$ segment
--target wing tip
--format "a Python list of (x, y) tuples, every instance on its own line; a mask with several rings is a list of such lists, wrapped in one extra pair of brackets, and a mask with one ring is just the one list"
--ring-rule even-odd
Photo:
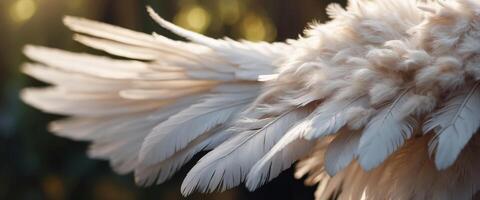
[[(264, 182), (262, 176), (257, 169), (252, 168), (252, 169), (247, 176), (245, 183), (245, 187), (251, 192), (255, 190), (264, 184)], [(259, 177), (261, 178), (256, 178)]]
[(77, 23), (81, 21), (86, 21), (87, 19), (79, 17), (69, 15), (65, 15), (62, 20), (62, 21), (64, 24), (66, 26), (71, 28), (73, 26)]
[(28, 105), (30, 105), (38, 109), (41, 108), (42, 108), (41, 104), (39, 101), (37, 93), (41, 91), (37, 91), (40, 89), (34, 88), (24, 88), (26, 89), (22, 89), (19, 93), (19, 97), (22, 101)]
[(22, 63), (20, 66), (20, 72), (22, 72), (22, 73), (27, 75), (31, 77), (34, 77), (34, 72), (33, 72), (35, 67), (40, 67), (40, 65), (31, 63), (26, 62), (28, 63)]
[(30, 44), (28, 44), (24, 46), (22, 50), (22, 53), (29, 58), (31, 58), (34, 53), (41, 47), (39, 46), (34, 45)]
[(143, 142), (139, 152), (138, 155), (138, 159), (139, 163), (141, 163), (145, 165), (154, 165), (161, 162), (165, 161), (172, 157), (178, 151), (172, 151), (166, 152), (155, 147), (162, 146), (168, 145), (162, 141), (160, 144), (155, 142), (148, 142), (151, 141), (151, 137), (147, 136)]
[(142, 145), (138, 154), (138, 159), (140, 163), (148, 165), (153, 164), (156, 164), (154, 163), (153, 163), (151, 157), (150, 152), (148, 147), (146, 147), (145, 140)]
[(151, 18), (156, 22), (163, 27), (168, 29), (168, 25), (170, 25), (170, 23), (164, 19), (157, 13), (156, 12), (151, 6), (146, 6), (146, 9)]
[(192, 177), (191, 170), (184, 179), (184, 180), (181, 185), (181, 194), (185, 197), (189, 196), (190, 195), (194, 192), (197, 187), (198, 183), (198, 181), (193, 182)]
[(209, 46), (215, 46), (216, 40), (213, 39), (200, 34), (186, 29), (176, 25), (164, 19), (159, 15), (155, 12), (153, 8), (147, 5), (146, 9), (152, 19), (162, 27), (168, 30), (177, 35), (187, 39), (193, 42), (206, 45)]

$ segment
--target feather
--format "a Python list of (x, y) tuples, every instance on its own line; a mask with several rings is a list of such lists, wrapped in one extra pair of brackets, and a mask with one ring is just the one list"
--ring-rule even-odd
[(445, 169), (453, 164), (464, 147), (470, 139), (477, 131), (480, 126), (480, 104), (480, 83), (477, 83), (453, 94), (451, 99), (445, 103), (441, 109), (432, 114), (424, 125), (424, 133), (434, 130), (436, 134), (430, 144), (430, 152), (435, 152), (435, 163), (438, 169)]
[(53, 121), (55, 122), (50, 123), (49, 130), (59, 136), (65, 137), (73, 140), (86, 141), (92, 141), (96, 139), (101, 138), (115, 136), (119, 130), (123, 130), (130, 125), (140, 122), (138, 119), (143, 120), (147, 117), (145, 112), (138, 114), (132, 114), (123, 116), (119, 116), (114, 118), (108, 117), (73, 117), (61, 120)]
[(325, 154), (325, 171), (332, 177), (349, 165), (357, 155), (357, 150), (361, 135), (361, 131), (354, 131), (346, 129), (347, 130), (340, 131), (333, 141), (329, 145)]
[(137, 165), (137, 158), (139, 149), (144, 136), (148, 133), (148, 129), (137, 129), (139, 130), (134, 130), (136, 134), (132, 135), (128, 138), (116, 137), (111, 137), (112, 140), (106, 141), (98, 140), (100, 141), (94, 141), (89, 147), (88, 152), (88, 156), (91, 158), (109, 160), (112, 167), (117, 173), (124, 174), (131, 172)]
[(305, 184), (310, 185), (317, 184), (325, 174), (324, 170), (325, 152), (333, 138), (333, 136), (328, 136), (321, 139), (317, 140), (313, 150), (307, 157), (299, 162), (296, 166), (295, 178), (299, 179), (308, 174), (308, 176), (305, 180)]
[(135, 80), (126, 80), (104, 79), (84, 74), (74, 73), (38, 64), (24, 64), (22, 67), (22, 72), (39, 80), (52, 84), (70, 91), (87, 92), (110, 92), (128, 89), (190, 89), (195, 90), (197, 89), (211, 87), (215, 85), (215, 82), (203, 80), (183, 80), (161, 81)]
[[(292, 128), (272, 147), (268, 153), (259, 160), (252, 168), (248, 174), (246, 180), (246, 186), (250, 191), (254, 190), (266, 182), (271, 180), (280, 174), (284, 170), (290, 167), (292, 163), (309, 152), (315, 143), (314, 141), (309, 141), (301, 138), (302, 134), (312, 127), (306, 126), (309, 123), (304, 121), (296, 125)], [(306, 119), (307, 122), (309, 119)]]
[(147, 186), (152, 184), (156, 181), (157, 185), (158, 184), (162, 183), (171, 177), (176, 172), (186, 163), (197, 153), (207, 148), (211, 145), (217, 144), (222, 142), (231, 136), (231, 132), (226, 131), (216, 132), (222, 128), (217, 128), (207, 133), (202, 135), (192, 141), (185, 147), (169, 157), (155, 164), (151, 165), (145, 165), (145, 163), (140, 164), (135, 170), (135, 181), (138, 185), (142, 185)]
[[(88, 156), (109, 160), (112, 167), (118, 173), (134, 172), (137, 184), (147, 185), (166, 181), (199, 151), (212, 150), (193, 167), (182, 184), (182, 194), (189, 194), (197, 189), (203, 192), (231, 188), (245, 181), (248, 188), (253, 189), (272, 179), (298, 159), (313, 151), (307, 158), (297, 164), (296, 176), (309, 175), (304, 182), (309, 185), (318, 184), (316, 198), (363, 199), (469, 199), (480, 190), (477, 155), (479, 147), (480, 106), (478, 56), (477, 41), (480, 4), (472, 0), (438, 2), (424, 1), (373, 0), (369, 1), (352, 1), (345, 10), (336, 5), (330, 6), (327, 12), (335, 19), (325, 24), (314, 24), (299, 39), (270, 43), (214, 39), (184, 29), (164, 20), (148, 7), (148, 12), (159, 25), (190, 41), (176, 41), (154, 33), (149, 35), (102, 23), (74, 17), (65, 17), (64, 22), (76, 34), (74, 39), (87, 46), (124, 58), (120, 59), (32, 46), (25, 47), (24, 54), (36, 64), (26, 64), (22, 72), (54, 86), (41, 89), (24, 89), (20, 95), (25, 102), (44, 111), (69, 116), (67, 120), (53, 122), (50, 129), (58, 135), (91, 143)], [(416, 121), (424, 122), (424, 115), (432, 111), (436, 105), (444, 105), (428, 117), (423, 130), (416, 129)], [(412, 136), (413, 129), (434, 134)], [(428, 13), (416, 8), (422, 5)]]
[(130, 45), (129, 50), (141, 47), (148, 49), (154, 49), (158, 54), (162, 55), (162, 60), (164, 60), (168, 63), (185, 67), (200, 67), (219, 72), (231, 72), (236, 69), (231, 64), (219, 58), (216, 54), (221, 52), (214, 52), (207, 47), (191, 43), (176, 41), (157, 35), (153, 36), (136, 32), (102, 23), (84, 19), (69, 16), (64, 19), (64, 22), (68, 27), (77, 32), (90, 35), (97, 37), (115, 41), (108, 44), (104, 41), (94, 40), (89, 40), (84, 37), (79, 38), (82, 43), (95, 48), (101, 48), (102, 50), (115, 54), (113, 55), (121, 54), (121, 56), (132, 55), (132, 52), (116, 50), (111, 49), (116, 45), (120, 45), (125, 44)]
[(305, 138), (311, 140), (316, 139), (323, 136), (336, 133), (337, 132), (348, 123), (348, 112), (352, 109), (358, 107), (364, 107), (368, 102), (368, 98), (363, 96), (348, 100), (335, 100), (325, 103), (314, 111), (314, 114), (311, 121), (311, 131), (305, 132)]
[(106, 92), (117, 91), (126, 88), (130, 87), (131, 83), (127, 81), (113, 80), (103, 79), (82, 74), (72, 73), (58, 69), (51, 68), (44, 65), (36, 64), (24, 64), (22, 67), (22, 72), (39, 80), (68, 89), (69, 90), (84, 92)]
[(266, 43), (238, 42), (230, 39), (220, 40), (213, 39), (194, 32), (192, 32), (177, 26), (165, 20), (159, 16), (155, 12), (151, 7), (146, 7), (151, 17), (160, 25), (176, 34), (186, 38), (192, 41), (209, 47), (213, 49), (226, 60), (235, 64), (244, 69), (250, 69), (249, 71), (254, 74), (255, 79), (252, 78), (247, 80), (257, 80), (259, 75), (268, 74), (272, 74), (273, 70), (278, 67), (276, 63), (281, 63), (284, 56), (293, 51), (291, 46), (284, 43), (276, 43), (270, 44)]
[(79, 73), (101, 78), (112, 79), (161, 80), (182, 80), (189, 79), (184, 72), (160, 72), (152, 69), (145, 63), (137, 61), (116, 60), (110, 58), (85, 54), (73, 53), (65, 51), (43, 47), (27, 46), (24, 50), (25, 55), (34, 60), (56, 68), (71, 72)]
[(68, 115), (81, 116), (107, 116), (147, 111), (152, 110), (169, 103), (164, 101), (153, 101), (149, 100), (137, 101), (123, 99), (113, 94), (98, 94), (78, 93), (70, 92), (56, 88), (35, 89), (31, 88), (22, 90), (21, 96), (22, 100), (46, 112)]
[(293, 126), (270, 150), (267, 154), (260, 159), (252, 168), (247, 176), (246, 183), (246, 187), (250, 190), (254, 190), (266, 182), (271, 180), (277, 176), (281, 172), (287, 168), (301, 156), (307, 153), (311, 149), (315, 142), (305, 140), (301, 137), (312, 130), (312, 116), (315, 113), (311, 113), (307, 118)]
[(144, 163), (149, 164), (155, 163), (163, 160), (174, 154), (177, 151), (185, 147), (190, 142), (200, 135), (228, 121), (232, 115), (244, 108), (246, 104), (252, 101), (252, 99), (255, 95), (255, 93), (242, 93), (232, 94), (223, 94), (211, 95), (204, 101), (202, 103), (196, 104), (169, 118), (169, 119), (153, 129), (152, 133), (146, 138), (141, 151), (140, 152), (140, 158)]
[[(214, 52), (207, 50), (200, 52), (201, 55), (195, 55), (190, 52), (191, 48), (188, 47), (192, 44), (178, 42), (174, 43), (168, 39), (162, 40), (158, 45), (164, 46), (169, 48), (168, 52), (156, 49), (145, 47), (139, 47), (126, 44), (119, 42), (91, 37), (80, 35), (78, 34), (74, 36), (75, 40), (83, 44), (96, 49), (102, 50), (110, 54), (133, 59), (146, 60), (158, 60), (150, 67), (160, 70), (170, 69), (167, 71), (177, 71), (193, 69), (199, 70), (201, 69), (210, 70), (222, 73), (230, 73), (236, 70), (234, 66), (221, 60), (216, 57)], [(203, 49), (203, 47), (194, 46), (193, 49)], [(155, 40), (159, 40), (156, 37)]]
[(24, 48), (24, 54), (36, 61), (52, 66), (68, 70), (74, 70), (77, 72), (91, 74), (99, 76), (113, 74), (118, 73), (120, 78), (122, 76), (131, 76), (133, 74), (141, 72), (155, 72), (150, 70), (146, 64), (142, 62), (130, 60), (116, 60), (108, 57), (98, 56), (82, 53), (74, 53), (57, 49), (29, 45)]
[(321, 200), (328, 200), (334, 197), (340, 193), (340, 189), (343, 183), (343, 181), (345, 177), (346, 172), (343, 172), (343, 171), (330, 178), (324, 178), (328, 180), (328, 184), (323, 188), (320, 190), (317, 189), (315, 192), (315, 198)]
[[(111, 40), (134, 46), (149, 47), (149, 48), (158, 49), (162, 47), (162, 46), (158, 44), (152, 36), (144, 33), (141, 33), (122, 28), (115, 26), (102, 23), (86, 19), (69, 16), (66, 16), (63, 21), (65, 25), (73, 31), (97, 37)], [(170, 51), (167, 49), (161, 49), (163, 50)]]
[(105, 51), (110, 54), (123, 57), (132, 59), (145, 60), (155, 60), (161, 57), (162, 53), (155, 49), (129, 45), (127, 44), (99, 38), (90, 37), (78, 34), (74, 36), (74, 40), (92, 48)]
[(159, 123), (165, 120), (171, 115), (178, 112), (199, 99), (198, 97), (193, 96), (187, 98), (179, 99), (173, 104), (165, 106), (155, 111), (136, 114), (121, 115), (113, 118), (109, 117), (85, 118), (72, 118), (68, 120), (53, 123), (50, 128), (59, 135), (70, 138), (80, 140), (93, 141), (92, 145), (90, 145), (88, 153), (89, 157), (100, 159), (108, 159), (113, 169), (118, 173), (123, 174), (128, 173), (139, 167), (138, 157), (138, 153), (145, 137), (150, 133), (151, 129)]
[(191, 170), (187, 175), (182, 184), (182, 193), (186, 195), (190, 194), (195, 189), (205, 192), (211, 192), (216, 189), (225, 190), (233, 187), (243, 182), (249, 170), (282, 136), (295, 121), (305, 116), (304, 112), (297, 110), (291, 110), (271, 119), (267, 125), (259, 127), (259, 130), (251, 130), (238, 133), (233, 137), (220, 145), (203, 157)]
[(123, 90), (119, 92), (120, 96), (126, 99), (143, 100), (161, 100), (176, 99), (181, 98), (186, 96), (190, 96), (195, 94), (204, 93), (210, 90), (210, 86), (202, 87), (193, 87), (186, 89), (177, 89), (173, 90), (169, 89), (147, 89), (149, 90), (141, 89), (133, 89)]
[[(175, 103), (163, 106), (152, 111), (137, 113), (129, 113), (125, 115), (119, 115), (115, 117), (108, 116), (104, 117), (73, 117), (63, 120), (55, 121), (50, 124), (50, 131), (51, 131), (61, 136), (76, 140), (88, 141), (97, 140), (105, 140), (105, 138), (128, 137), (135, 131), (124, 131), (131, 128), (146, 125), (149, 132), (157, 124), (165, 120), (172, 115), (179, 112), (198, 101), (203, 97), (198, 95), (178, 99)], [(118, 133), (125, 133), (123, 135)]]
[(392, 103), (380, 110), (378, 114), (372, 118), (365, 128), (360, 139), (358, 150), (359, 159), (358, 160), (361, 166), (366, 170), (370, 170), (377, 166), (399, 147), (403, 144), (405, 140), (411, 137), (413, 131), (414, 123), (413, 119), (408, 117), (405, 119), (401, 118), (404, 116), (400, 109), (407, 100), (410, 95), (410, 90), (406, 89), (399, 94)]

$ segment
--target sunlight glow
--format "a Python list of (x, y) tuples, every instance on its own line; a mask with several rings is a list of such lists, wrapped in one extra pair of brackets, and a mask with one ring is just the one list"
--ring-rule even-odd
[(268, 18), (262, 17), (256, 14), (250, 13), (243, 20), (241, 25), (242, 27), (242, 36), (246, 38), (245, 39), (253, 41), (263, 41), (261, 40), (269, 41), (273, 41), (276, 37), (276, 28)]
[(208, 12), (202, 7), (198, 5), (191, 5), (193, 6), (188, 6), (184, 8), (182, 8), (177, 16), (175, 16), (174, 23), (186, 28), (187, 28), (196, 32), (202, 33), (206, 31), (210, 24), (210, 16)]
[(35, 14), (37, 7), (36, 2), (33, 0), (17, 0), (10, 8), (9, 13), (12, 20), (16, 23), (22, 23), (30, 19)]
[(242, 4), (237, 0), (221, 0), (223, 1), (218, 1), (218, 9), (220, 16), (220, 18), (224, 24), (231, 25), (232, 25), (238, 22), (241, 16), (243, 8), (242, 9)]

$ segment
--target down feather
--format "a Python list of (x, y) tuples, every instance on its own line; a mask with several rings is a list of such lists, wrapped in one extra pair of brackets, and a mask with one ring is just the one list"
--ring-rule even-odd
[(346, 9), (334, 3), (326, 9), (332, 20), (324, 24), (312, 24), (300, 38), (275, 43), (240, 41), (210, 38), (184, 29), (164, 20), (148, 7), (148, 11), (157, 24), (188, 40), (179, 42), (156, 34), (149, 35), (102, 23), (75, 17), (65, 17), (64, 22), (75, 33), (74, 40), (117, 57), (111, 58), (29, 45), (23, 51), (32, 62), (21, 67), (24, 73), (52, 85), (45, 88), (26, 88), (20, 95), (25, 102), (45, 112), (65, 115), (70, 117), (50, 124), (51, 131), (62, 137), (91, 142), (89, 153), (90, 157), (108, 160), (117, 173), (134, 173), (138, 185), (149, 185), (166, 181), (198, 152), (209, 151), (190, 171), (182, 185), (182, 193), (187, 196), (196, 190), (203, 192), (222, 191), (244, 183), (252, 190), (269, 181), (298, 160), (296, 178), (307, 175), (306, 184), (318, 184), (316, 199), (472, 199), (480, 188), (480, 158), (480, 136), (476, 135), (480, 125), (480, 3), (475, 0), (422, 1), (418, 0), (350, 0)]

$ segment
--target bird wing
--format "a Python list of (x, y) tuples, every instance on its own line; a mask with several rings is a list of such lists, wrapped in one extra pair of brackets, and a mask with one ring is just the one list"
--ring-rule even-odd
[(45, 112), (69, 116), (69, 118), (50, 123), (50, 130), (60, 136), (83, 141), (90, 141), (89, 156), (110, 161), (112, 167), (119, 173), (135, 172), (136, 182), (142, 185), (148, 185), (156, 182), (163, 182), (200, 151), (214, 148), (233, 135), (231, 131), (226, 131), (240, 115), (255, 99), (261, 90), (263, 83), (258, 81), (259, 75), (274, 74), (278, 65), (292, 48), (287, 43), (269, 43), (238, 42), (228, 39), (214, 39), (199, 35), (171, 24), (160, 18), (149, 8), (153, 18), (163, 26), (185, 38), (190, 41), (175, 41), (157, 34), (150, 35), (86, 19), (68, 16), (64, 18), (65, 25), (75, 32), (74, 39), (82, 44), (105, 52), (115, 57), (99, 56), (83, 53), (76, 53), (44, 47), (30, 45), (25, 47), (24, 54), (34, 62), (25, 64), (21, 70), (26, 74), (52, 85), (44, 88), (27, 88), (22, 91), (21, 96), (24, 101)]
[[(149, 185), (167, 180), (197, 153), (204, 150), (210, 150), (188, 173), (182, 185), (182, 194), (187, 195), (196, 190), (207, 192), (231, 188), (245, 182), (250, 190), (274, 178), (293, 163), (305, 156), (298, 166), (297, 177), (308, 174), (307, 184), (319, 183), (317, 197), (326, 199), (339, 192), (341, 199), (397, 199), (419, 199), (456, 196), (469, 197), (478, 190), (478, 162), (473, 158), (478, 147), (479, 112), (480, 104), (477, 31), (479, 4), (473, 1), (455, 1), (443, 3), (388, 0), (352, 1), (346, 11), (334, 5), (329, 8), (329, 13), (334, 19), (328, 23), (311, 27), (303, 38), (277, 43), (258, 43), (210, 38), (179, 27), (161, 18), (148, 7), (149, 14), (160, 25), (189, 41), (175, 41), (157, 34), (150, 35), (80, 18), (66, 17), (64, 23), (75, 32), (77, 41), (120, 58), (90, 55), (28, 45), (24, 52), (34, 63), (23, 66), (24, 73), (52, 85), (45, 88), (26, 88), (21, 95), (24, 101), (44, 111), (70, 117), (50, 124), (51, 130), (60, 136), (91, 142), (89, 153), (91, 157), (109, 160), (114, 169), (120, 173), (134, 172), (136, 182), (141, 185)], [(428, 151), (435, 154), (434, 162), (430, 162)], [(416, 174), (420, 174), (422, 181), (415, 182)], [(417, 8), (422, 3), (432, 8)]]

